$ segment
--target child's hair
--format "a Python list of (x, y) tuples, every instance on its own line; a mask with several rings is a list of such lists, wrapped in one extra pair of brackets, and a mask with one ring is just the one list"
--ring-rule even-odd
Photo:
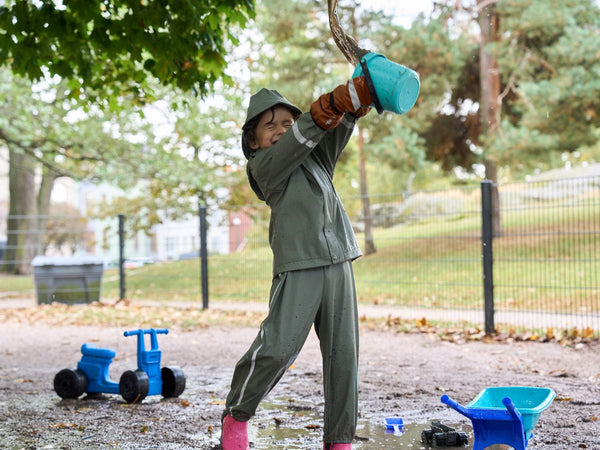
[(292, 114), (294, 121), (302, 114), (290, 108), (283, 104), (277, 104), (268, 109), (254, 117), (244, 124), (242, 128), (242, 140), (244, 145), (250, 148), (250, 142), (256, 141), (256, 129), (261, 118), (264, 113), (269, 110), (274, 117), (274, 109), (279, 106), (284, 107)]
[[(256, 130), (259, 121), (263, 113), (261, 113), (244, 124), (242, 128), (242, 136), (243, 144), (249, 148), (250, 148), (250, 143), (256, 141), (257, 137), (256, 136)], [(273, 107), (269, 109), (272, 111), (275, 108)]]

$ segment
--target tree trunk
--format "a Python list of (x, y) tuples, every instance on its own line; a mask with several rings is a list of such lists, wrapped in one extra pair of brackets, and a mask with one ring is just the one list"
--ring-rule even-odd
[[(501, 102), (500, 91), (500, 74), (497, 61), (488, 47), (490, 43), (498, 41), (499, 27), (499, 16), (495, 10), (495, 4), (486, 0), (476, 0), (479, 7), (478, 18), (481, 33), (480, 40), (480, 81), (481, 95), (479, 112), (482, 132), (486, 137), (488, 142), (498, 133), (500, 125)], [(495, 161), (489, 156), (483, 159), (486, 172), (486, 178), (493, 181), (492, 192), (493, 227), (493, 233), (496, 237), (502, 234), (497, 174), (497, 166)]]
[[(498, 33), (499, 17), (495, 10), (495, 6), (493, 2), (484, 6), (479, 10), (478, 19), (481, 33), (480, 40), (480, 86), (481, 90), (480, 107), (480, 113), (481, 125), (483, 133), (487, 135), (492, 135), (498, 132), (500, 121), (500, 109), (499, 105), (500, 97), (500, 75), (497, 61), (490, 51), (488, 45), (493, 42), (498, 41)], [(478, 5), (488, 2), (486, 0), (478, 0)]]
[(3, 271), (19, 274), (31, 274), (31, 262), (34, 253), (37, 223), (34, 219), (35, 215), (35, 161), (28, 155), (9, 149), (9, 214), (7, 222), (7, 248), (4, 256)]
[(38, 214), (37, 226), (40, 233), (36, 235), (35, 255), (44, 255), (45, 244), (44, 241), (46, 234), (46, 226), (50, 210), (50, 205), (51, 195), (54, 183), (57, 178), (57, 174), (51, 168), (44, 167), (40, 186), (37, 198), (37, 216)]
[(376, 253), (377, 252), (372, 234), (372, 220), (369, 195), (368, 192), (365, 155), (364, 148), (364, 136), (362, 127), (358, 127), (358, 146), (359, 154), (360, 176), (360, 187), (365, 230), (365, 255)]

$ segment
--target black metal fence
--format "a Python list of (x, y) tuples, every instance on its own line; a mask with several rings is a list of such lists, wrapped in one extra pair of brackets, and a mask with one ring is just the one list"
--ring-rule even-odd
[[(403, 316), (450, 322), (464, 321), (488, 330), (513, 328), (546, 332), (550, 329), (576, 329), (597, 334), (600, 328), (600, 177), (578, 178), (494, 185), (487, 181), (482, 184), (437, 191), (370, 195), (371, 215), (365, 219), (360, 196), (343, 199), (362, 247), (366, 249), (365, 240), (370, 235), (376, 251), (357, 260), (354, 264), (359, 301), (364, 305), (388, 305)], [(147, 300), (203, 302), (205, 308), (209, 300), (266, 302), (270, 284), (272, 256), (268, 244), (268, 209), (263, 205), (247, 205), (220, 218), (220, 232), (227, 242), (226, 251), (212, 251), (205, 232), (216, 224), (206, 219), (206, 208), (200, 208), (193, 228), (197, 238), (184, 240), (187, 244), (174, 248), (174, 243), (150, 237), (151, 246), (131, 242), (139, 238), (125, 232), (122, 222), (120, 235), (116, 219), (101, 233), (85, 227), (77, 230), (78, 238), (72, 236), (71, 250), (82, 251), (101, 248), (121, 252), (116, 261), (106, 261), (101, 296), (114, 299), (123, 297)], [(32, 283), (0, 274), (0, 298), (33, 295)], [(165, 253), (168, 249), (181, 257), (154, 260), (144, 255)], [(57, 248), (55, 243), (45, 247), (55, 252)], [(364, 228), (370, 221), (373, 226), (369, 233)]]
[[(41, 304), (53, 299), (67, 303), (81, 303), (100, 298), (110, 301), (122, 299), (201, 301), (206, 307), (208, 302), (206, 223), (206, 207), (201, 207), (197, 214), (191, 215), (184, 223), (170, 224), (151, 230), (133, 230), (134, 220), (122, 216), (100, 220), (77, 215), (21, 216), (0, 217), (0, 300), (14, 300), (3, 304), (19, 304), (14, 301), (35, 299)], [(90, 284), (88, 278), (82, 275), (87, 272), (101, 273), (101, 286)], [(41, 285), (40, 277), (46, 278)], [(201, 268), (199, 254), (203, 263)]]
[[(417, 318), (423, 317), (450, 322), (465, 321), (490, 331), (497, 329), (524, 329), (546, 333), (555, 329), (576, 329), (597, 334), (600, 328), (600, 176), (494, 185), (487, 180), (479, 186), (460, 187), (439, 191), (370, 195), (372, 228), (371, 233), (376, 252), (359, 258), (354, 264), (358, 295), (362, 303), (401, 307), (399, 314)], [(245, 207), (246, 214), (253, 217), (252, 226), (246, 226), (245, 249), (240, 253), (239, 276), (235, 278), (236, 290), (222, 293), (225, 298), (254, 298), (258, 292), (261, 300), (267, 295), (270, 276), (270, 253), (258, 251), (265, 246), (268, 225), (264, 207)], [(366, 248), (365, 220), (360, 196), (343, 199), (362, 247)], [(232, 274), (216, 275), (210, 277), (219, 285)], [(257, 291), (258, 279), (263, 283)]]
[(528, 328), (542, 325), (558, 328), (590, 328), (597, 331), (600, 327), (600, 176), (509, 184), (500, 187), (500, 210), (503, 226), (495, 233), (493, 245), (494, 269), (494, 305), (497, 316), (519, 318), (521, 324)]

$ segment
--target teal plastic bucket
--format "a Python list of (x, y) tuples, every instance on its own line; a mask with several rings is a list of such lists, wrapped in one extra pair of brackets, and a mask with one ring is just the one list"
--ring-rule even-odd
[[(376, 94), (383, 110), (401, 114), (405, 113), (412, 108), (416, 101), (420, 90), (420, 82), (418, 74), (414, 71), (406, 67), (391, 61), (381, 54), (375, 53), (368, 53), (361, 58), (361, 62), (366, 63)], [(352, 78), (364, 75), (363, 69), (360, 61), (356, 66)]]

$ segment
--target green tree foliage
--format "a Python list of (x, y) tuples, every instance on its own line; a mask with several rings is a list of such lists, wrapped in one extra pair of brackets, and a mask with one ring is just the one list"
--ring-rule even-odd
[[(0, 7), (0, 67), (0, 144), (8, 148), (10, 159), (10, 218), (7, 224), (9, 235), (20, 242), (10, 242), (11, 249), (33, 249), (24, 254), (6, 252), (4, 270), (26, 273), (30, 270), (29, 262), (36, 252), (43, 250), (41, 241), (32, 242), (28, 229), (45, 229), (45, 223), (30, 223), (13, 217), (48, 214), (53, 181), (62, 176), (99, 183), (107, 181), (123, 189), (123, 196), (99, 209), (104, 215), (129, 212), (140, 220), (128, 222), (134, 227), (148, 229), (168, 216), (176, 218), (197, 207), (197, 197), (210, 198), (228, 176), (220, 169), (232, 161), (215, 149), (228, 128), (225, 110), (216, 106), (200, 111), (188, 92), (204, 97), (216, 83), (223, 92), (232, 83), (225, 71), (227, 64), (225, 57), (237, 40), (232, 29), (243, 25), (254, 15), (254, 2), (219, 0), (179, 2), (113, 1), (4, 1)], [(172, 105), (187, 105), (178, 111), (176, 135), (167, 138), (155, 134), (154, 124), (144, 117), (142, 107), (158, 100), (170, 116)], [(42, 182), (36, 182), (35, 173), (43, 173)]]
[[(431, 72), (421, 67), (417, 69), (421, 75), (422, 90), (419, 102), (432, 94), (428, 90), (429, 82), (446, 83), (446, 98), (433, 97), (440, 102), (437, 107), (423, 109), (423, 103), (418, 103), (416, 114), (433, 112), (431, 119), (425, 119), (419, 134), (426, 139), (427, 158), (441, 163), (446, 172), (458, 166), (471, 170), (474, 163), (481, 163), (487, 157), (501, 167), (510, 167), (513, 174), (530, 172), (534, 169), (547, 169), (562, 163), (561, 152), (575, 152), (598, 141), (600, 108), (600, 61), (597, 43), (600, 37), (600, 10), (597, 2), (590, 0), (559, 1), (555, 0), (501, 0), (494, 3), (499, 19), (499, 41), (488, 44), (487, 50), (497, 59), (500, 78), (500, 92), (499, 97), (501, 126), (492, 136), (486, 136), (480, 123), (481, 113), (479, 109), (481, 98), (478, 45), (477, 6), (473, 1), (466, 0), (461, 2), (440, 2), (434, 15), (422, 23), (427, 28), (440, 27), (437, 36), (431, 35), (423, 41), (426, 53), (437, 56), (428, 58), (421, 54), (417, 61), (439, 61), (443, 66), (447, 61), (442, 55), (451, 55), (455, 62), (440, 69), (438, 80), (430, 79)], [(418, 21), (409, 30), (420, 36)]]
[(252, 51), (248, 59), (250, 63), (252, 93), (264, 86), (277, 89), (305, 112), (318, 95), (326, 92), (347, 79), (351, 72), (351, 68), (331, 37), (327, 20), (327, 2), (316, 2), (308, 0), (302, 0), (291, 2), (283, 0), (263, 0), (258, 5), (256, 24), (257, 32), (252, 40)]
[(67, 82), (59, 80), (51, 80), (34, 86), (29, 80), (14, 75), (6, 69), (0, 69), (0, 95), (3, 100), (0, 104), (0, 141), (12, 151), (25, 154), (54, 172), (55, 176), (67, 176), (77, 179), (96, 179), (98, 173), (108, 162), (119, 159), (123, 155), (134, 152), (140, 146), (122, 138), (137, 132), (132, 117), (135, 113), (130, 109), (112, 113), (94, 108), (84, 113), (75, 100), (69, 98)]
[[(99, 179), (99, 173), (108, 165), (127, 162), (119, 156), (134, 152), (138, 145), (121, 138), (133, 121), (126, 120), (123, 112), (113, 113), (92, 109), (85, 115), (74, 100), (69, 98), (64, 81), (53, 80), (33, 86), (29, 80), (14, 75), (5, 67), (0, 72), (0, 138), (0, 144), (8, 150), (9, 160), (9, 193), (10, 197), (9, 218), (7, 222), (8, 238), (4, 270), (26, 273), (30, 270), (29, 262), (41, 249), (43, 239), (37, 230), (43, 230), (50, 205), (50, 196), (54, 179), (65, 176), (77, 179)], [(38, 174), (42, 174), (40, 183), (35, 181)], [(38, 222), (31, 219), (39, 215)]]
[(170, 1), (132, 0), (89, 0), (85, 1), (65, 0), (42, 0), (34, 2), (23, 0), (8, 0), (0, 9), (0, 65), (7, 65), (15, 72), (35, 81), (45, 78), (44, 70), (69, 81), (69, 92), (72, 97), (79, 98), (84, 92), (93, 102), (108, 98), (114, 101), (125, 92), (142, 101), (147, 101), (152, 91), (149, 79), (154, 78), (166, 86), (175, 86), (185, 91), (191, 90), (203, 96), (224, 73), (228, 43), (238, 44), (233, 30), (233, 26), (244, 26), (254, 12), (253, 0), (210, 0)]
[(475, 53), (475, 43), (461, 35), (453, 36), (446, 24), (448, 11), (438, 17), (427, 19), (420, 15), (408, 28), (395, 24), (386, 16), (369, 35), (375, 49), (391, 60), (411, 68), (419, 74), (421, 82), (420, 94), (413, 109), (403, 116), (387, 113), (370, 119), (375, 122), (368, 147), (380, 160), (405, 176), (423, 166), (425, 158), (439, 162), (447, 171), (458, 165), (468, 166), (474, 162), (473, 154), (469, 148), (466, 137), (473, 134), (473, 114), (464, 114), (463, 99), (451, 95), (465, 81), (462, 77), (472, 69), (473, 62), (464, 56)]
[(502, 18), (502, 42), (495, 48), (502, 69), (503, 91), (504, 98), (502, 132), (499, 138), (486, 144), (490, 151), (496, 154), (501, 162), (525, 169), (533, 167), (547, 168), (553, 165), (547, 153), (552, 152), (557, 160), (561, 151), (571, 153), (597, 142), (599, 138), (600, 117), (600, 9), (597, 2), (590, 0), (536, 0), (520, 1), (504, 0), (497, 5)]
[(224, 187), (234, 185), (239, 177), (230, 168), (239, 164), (242, 157), (239, 140), (240, 128), (244, 113), (241, 104), (242, 96), (235, 87), (221, 88), (222, 95), (206, 101), (188, 101), (187, 106), (171, 112), (167, 106), (172, 103), (184, 103), (184, 95), (171, 92), (165, 93), (162, 100), (153, 106), (155, 110), (161, 108), (165, 116), (163, 126), (167, 126), (167, 130), (157, 134), (154, 129), (156, 125), (140, 118), (134, 124), (139, 136), (146, 138), (139, 151), (130, 155), (132, 165), (112, 165), (102, 174), (102, 179), (108, 180), (122, 190), (96, 206), (95, 215), (102, 218), (113, 217), (120, 213), (127, 216), (128, 228), (133, 231), (144, 230), (149, 233), (153, 226), (167, 220), (176, 220), (197, 213), (198, 203), (214, 205)]

